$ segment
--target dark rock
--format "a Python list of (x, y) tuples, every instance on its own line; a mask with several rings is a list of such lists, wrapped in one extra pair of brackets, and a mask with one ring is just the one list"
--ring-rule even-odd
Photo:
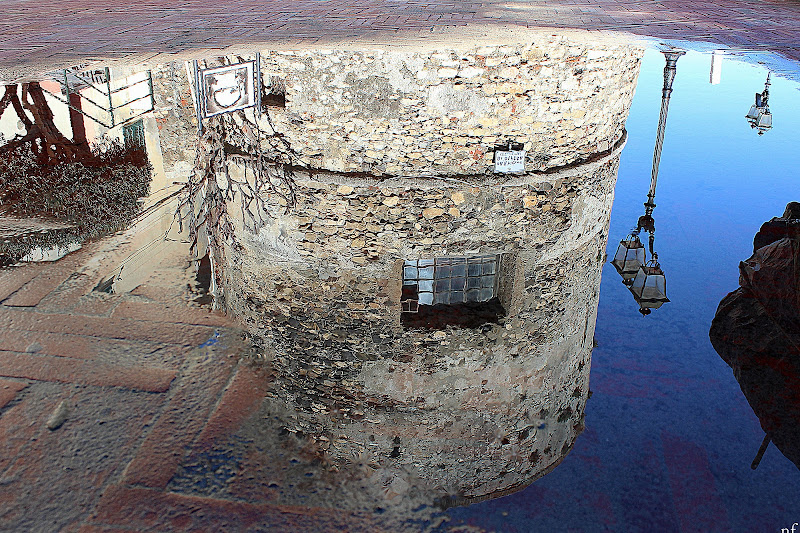
[[(763, 429), (782, 453), (800, 468), (800, 235), (793, 238), (783, 237), (757, 249), (752, 257), (740, 264), (740, 288), (726, 296), (720, 303), (709, 333), (712, 344), (722, 359), (732, 368), (745, 396), (759, 419)], [(763, 227), (756, 237), (756, 243), (766, 240), (777, 226), (772, 225), (766, 233)]]
[(800, 203), (796, 202), (790, 202), (786, 207), (784, 214), (780, 217), (776, 217), (764, 223), (754, 238), (754, 252), (759, 249), (772, 243), (782, 238), (800, 239)]

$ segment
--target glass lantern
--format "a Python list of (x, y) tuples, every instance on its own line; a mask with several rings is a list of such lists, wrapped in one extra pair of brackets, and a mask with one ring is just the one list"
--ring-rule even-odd
[(760, 93), (756, 93), (756, 102), (750, 109), (746, 116), (747, 121), (753, 129), (758, 129), (759, 136), (772, 128), (772, 116), (767, 103)]
[(772, 116), (769, 110), (766, 110), (760, 113), (754, 126), (756, 128), (759, 130), (759, 135), (761, 135), (766, 131), (772, 128)]
[(746, 116), (746, 118), (751, 124), (757, 120), (760, 112), (760, 110), (758, 106), (754, 104), (755, 105), (752, 105), (749, 111)]
[(637, 234), (630, 234), (620, 242), (614, 257), (611, 262), (623, 279), (623, 282), (627, 284), (635, 277), (640, 268), (645, 262), (645, 249)]
[(670, 301), (666, 295), (666, 281), (665, 276), (655, 258), (645, 265), (641, 265), (629, 288), (635, 299), (640, 306), (640, 312), (645, 315), (650, 313), (651, 309), (658, 309), (665, 303)]

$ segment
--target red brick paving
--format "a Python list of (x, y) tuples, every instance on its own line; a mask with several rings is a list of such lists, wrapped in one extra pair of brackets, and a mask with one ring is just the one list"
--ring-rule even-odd
[(115, 307), (111, 317), (116, 318), (157, 321), (180, 324), (215, 326), (224, 326), (230, 324), (230, 320), (222, 313), (209, 313), (208, 311), (179, 304), (174, 305), (151, 302), (123, 302)]
[(35, 311), (17, 311), (12, 308), (0, 308), (0, 330), (9, 329), (27, 331), (37, 331), (94, 337), (102, 337), (148, 341), (195, 346), (201, 344), (213, 334), (213, 328), (188, 324), (151, 322), (140, 320), (123, 319), (61, 314), (40, 313)]
[(214, 443), (233, 433), (247, 418), (254, 414), (269, 390), (270, 378), (263, 369), (244, 365), (240, 365), (236, 373), (224, 393), (219, 403), (202, 431), (198, 437), (195, 448), (201, 451), (211, 449)]
[(38, 264), (27, 264), (10, 270), (2, 271), (0, 275), (0, 302), (2, 302), (40, 273), (44, 265)]
[(453, 28), (494, 25), (619, 31), (665, 39), (704, 40), (729, 46), (773, 50), (800, 60), (800, 4), (791, 0), (729, 0), (714, 2), (683, 0), (557, 0), (457, 2), (422, 0), (276, 0), (266, 3), (254, 0), (231, 0), (213, 5), (204, 0), (152, 0), (134, 5), (124, 0), (67, 0), (56, 3), (4, 0), (0, 31), (0, 77), (8, 80), (24, 75), (26, 66), (44, 64), (65, 66), (87, 58), (109, 57), (119, 58), (134, 54), (140, 59), (157, 54), (217, 49), (248, 44), (285, 47), (324, 43), (350, 44), (355, 40), (400, 44), (408, 40), (451, 41)]
[(165, 406), (164, 412), (145, 439), (137, 456), (128, 466), (123, 477), (124, 483), (164, 489), (173, 476), (187, 448), (191, 445), (206, 423), (214, 408), (219, 395), (227, 384), (236, 363), (231, 357), (220, 360), (209, 358), (198, 364), (193, 364), (182, 372)]
[[(156, 343), (147, 343), (123, 340), (114, 340), (106, 338), (47, 333), (38, 331), (5, 330), (0, 338), (0, 351), (29, 352), (44, 355), (92, 359), (98, 358), (104, 350), (133, 352), (140, 351), (154, 351), (167, 345)], [(132, 362), (138, 362), (134, 358)]]
[(9, 380), (5, 379), (0, 379), (0, 410), (16, 397), (17, 393), (27, 387), (28, 383), (24, 381)]
[(53, 357), (6, 351), (0, 351), (0, 375), (41, 381), (82, 384), (103, 387), (116, 387), (153, 392), (166, 392), (177, 373), (167, 370), (149, 368), (115, 366), (91, 361), (79, 360), (63, 357)]
[[(240, 334), (224, 315), (188, 305), (182, 291), (186, 283), (181, 275), (166, 275), (162, 287), (139, 286), (134, 294), (112, 295), (90, 291), (102, 277), (100, 263), (108, 267), (111, 238), (52, 263), (0, 270), (0, 413), (0, 531), (146, 531), (150, 506), (180, 510), (190, 506), (195, 514), (171, 518), (155, 531), (210, 531), (203, 524), (246, 524), (274, 520), (276, 524), (310, 523), (315, 512), (274, 508), (266, 519), (260, 503), (251, 506), (219, 500), (183, 498), (161, 493), (198, 437), (208, 446), (232, 433), (261, 404), (270, 377), (239, 362)], [(44, 424), (63, 399), (70, 406), (67, 421), (53, 432)], [(150, 487), (147, 491), (129, 488), (133, 483)], [(85, 316), (74, 312), (100, 311), (96, 316)], [(105, 523), (90, 523), (99, 513)], [(123, 494), (125, 502), (114, 498)]]
[(267, 503), (249, 503), (175, 494), (150, 489), (115, 486), (107, 491), (98, 505), (96, 514), (80, 533), (88, 533), (101, 524), (115, 525), (121, 517), (125, 517), (125, 526), (134, 531), (163, 531), (236, 532), (249, 530), (299, 532), (338, 531), (367, 531), (371, 533), (378, 533), (382, 530), (366, 517), (353, 517), (348, 513), (328, 508), (316, 508), (284, 506)]
[[(54, 263), (47, 268), (38, 267), (38, 274), (28, 282), (21, 286), (2, 302), (4, 306), (27, 307), (36, 306), (44, 298), (50, 294), (73, 274), (87, 252), (86, 250), (79, 250)], [(22, 279), (28, 277), (23, 274)]]
[[(247, 349), (246, 340), (224, 315), (188, 305), (185, 277), (174, 272), (125, 294), (92, 293), (91, 288), (102, 278), (103, 270), (96, 265), (107, 260), (113, 238), (53, 263), (0, 270), (0, 284), (8, 300), (0, 303), (0, 530), (84, 532), (157, 531), (382, 531), (378, 517), (340, 510), (336, 499), (329, 507), (284, 505), (279, 490), (268, 487), (269, 482), (284, 482), (285, 473), (277, 457), (245, 446), (242, 467), (230, 482), (228, 491), (215, 497), (192, 493), (191, 486), (169, 484), (196, 459), (236, 441), (239, 430), (255, 418), (272, 382), (270, 374), (242, 358)], [(62, 400), (69, 406), (65, 423), (53, 431), (45, 424)], [(93, 316), (77, 315), (99, 303), (106, 312)]]

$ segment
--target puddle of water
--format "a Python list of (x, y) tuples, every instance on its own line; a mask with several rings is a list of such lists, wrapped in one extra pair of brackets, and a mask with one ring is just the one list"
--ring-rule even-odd
[[(260, 355), (277, 377), (257, 423), (245, 426), (229, 444), (186, 460), (170, 483), (171, 491), (232, 499), (237, 476), (251, 474), (252, 490), (275, 489), (285, 505), (325, 505), (390, 515), (406, 525), (433, 520), (432, 506), (473, 505), (448, 511), (447, 528), (574, 530), (637, 530), (650, 522), (643, 510), (661, 513), (664, 530), (680, 529), (688, 515), (706, 524), (690, 501), (712, 500), (715, 524), (726, 530), (752, 530), (754, 513), (779, 508), (768, 527), (789, 523), (800, 508), (786, 487), (797, 483), (797, 468), (769, 447), (756, 474), (748, 469), (764, 434), (744, 398), (754, 403), (751, 383), (738, 383), (710, 344), (708, 331), (720, 300), (738, 286), (737, 264), (751, 255), (753, 233), (797, 195), (798, 142), (797, 64), (748, 54), (778, 71), (769, 88), (773, 127), (758, 137), (743, 117), (763, 89), (768, 70), (732, 57), (690, 52), (678, 61), (663, 145), (655, 210), (645, 211), (663, 82), (664, 56), (651, 48), (639, 65), (638, 52), (620, 45), (614, 54), (561, 42), (551, 45), (493, 47), (399, 58), (388, 53), (327, 51), (266, 53), (242, 67), (207, 64), (154, 66), (152, 98), (159, 105), (138, 124), (107, 129), (86, 123), (85, 135), (142, 139), (153, 167), (153, 181), (124, 256), (95, 287), (96, 292), (127, 293), (165, 272), (186, 278), (187, 299), (199, 306), (224, 305), (247, 324)], [(191, 263), (186, 235), (170, 234), (178, 184), (193, 172), (198, 116), (205, 108), (205, 139), (230, 148), (230, 174), (203, 183), (196, 193), (229, 195), (229, 218), (203, 218), (202, 203), (190, 206), (199, 221), (229, 221), (238, 240), (225, 249), (200, 249)], [(643, 319), (637, 302), (602, 255), (607, 241), (609, 257), (643, 214), (650, 217), (639, 228), (650, 259), (657, 251), (670, 299)], [(512, 146), (523, 155), (526, 173), (504, 175), (493, 172), (494, 150)], [(253, 185), (260, 168), (241, 163), (258, 144), (271, 146), (265, 189)], [(788, 426), (800, 426), (794, 411), (798, 399), (770, 384), (790, 408)], [(263, 98), (261, 112), (218, 113)], [(205, 103), (189, 80), (204, 77), (212, 97)], [(761, 423), (790, 460), (786, 437)], [(259, 64), (266, 76), (263, 94), (251, 74)], [(43, 249), (21, 260), (56, 260)], [(261, 217), (263, 225), (255, 235), (241, 229)], [(256, 215), (238, 207), (251, 194)], [(66, 107), (61, 106), (61, 129), (70, 128)], [(214, 257), (227, 278), (216, 280)]]
[(63, 246), (57, 246), (45, 249), (40, 247), (38, 247), (28, 253), (19, 260), (21, 262), (50, 262), (55, 261), (74, 251), (78, 250), (82, 247), (80, 243), (76, 242)]

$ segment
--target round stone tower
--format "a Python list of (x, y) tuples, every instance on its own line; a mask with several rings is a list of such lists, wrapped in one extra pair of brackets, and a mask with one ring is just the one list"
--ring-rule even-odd
[[(366, 461), (391, 474), (386, 494), (400, 494), (416, 483), (450, 502), (477, 500), (514, 491), (554, 468), (570, 449), (583, 427), (600, 278), (620, 151), (625, 141), (624, 124), (634, 91), (642, 50), (626, 45), (580, 43), (552, 37), (533, 44), (418, 53), (383, 51), (313, 51), (263, 53), (262, 74), (281, 90), (281, 105), (269, 109), (272, 125), (293, 147), (301, 164), (295, 169), (297, 204), (287, 211), (278, 198), (268, 199), (271, 223), (257, 234), (239, 233), (241, 246), (226, 249), (222, 283), (227, 309), (241, 320), (277, 374), (273, 397), (277, 416), (286, 428), (316, 442), (330, 462)], [(494, 173), (494, 151), (511, 143), (525, 150), (525, 172)]]

